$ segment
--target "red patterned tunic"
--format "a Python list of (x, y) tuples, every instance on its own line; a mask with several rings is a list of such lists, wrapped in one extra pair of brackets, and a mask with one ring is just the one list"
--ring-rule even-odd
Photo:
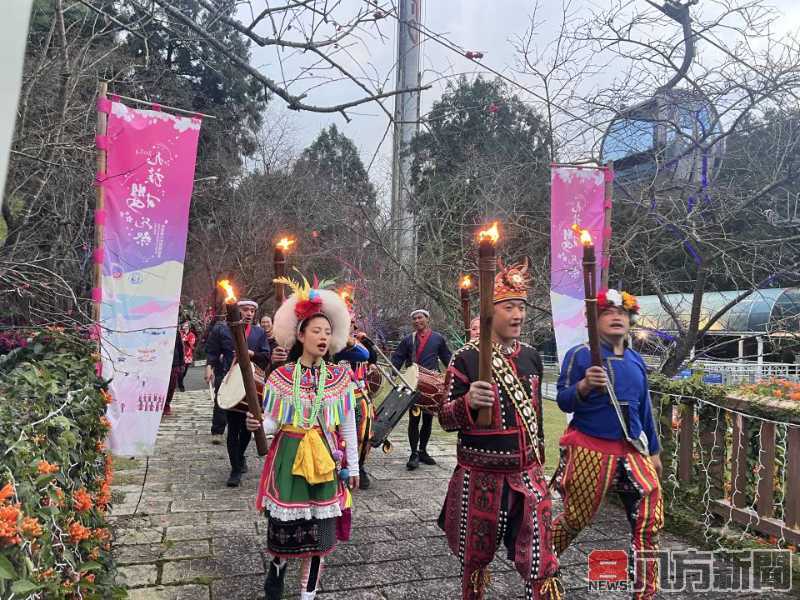
[(537, 448), (541, 397), (539, 382), (542, 374), (542, 363), (536, 349), (520, 343), (508, 357), (495, 345), (492, 368), (498, 402), (494, 404), (492, 426), (480, 429), (476, 424), (477, 413), (468, 406), (467, 395), (470, 384), (478, 379), (478, 351), (475, 344), (469, 344), (455, 354), (448, 371), (449, 395), (439, 414), (440, 425), (447, 431), (458, 431), (457, 466), (451, 479), (443, 508), (439, 518), (439, 526), (445, 531), (450, 548), (462, 563), (462, 598), (472, 600), (482, 598), (488, 578), (488, 566), (502, 541), (525, 583), (527, 598), (556, 598), (560, 585), (556, 579), (558, 564), (552, 543), (551, 500)]

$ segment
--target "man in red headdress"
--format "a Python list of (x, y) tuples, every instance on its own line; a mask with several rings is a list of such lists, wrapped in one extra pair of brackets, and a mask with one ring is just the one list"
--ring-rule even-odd
[[(462, 599), (483, 600), (489, 576), (488, 568), (501, 542), (524, 582), (526, 599), (558, 599), (562, 590), (557, 574), (558, 561), (553, 549), (551, 526), (551, 497), (542, 471), (541, 416), (541, 391), (542, 361), (537, 351), (519, 340), (525, 318), (529, 283), (526, 264), (501, 269), (496, 277), (494, 295), (492, 372), (494, 384), (479, 381), (479, 353), (477, 339), (456, 352), (448, 370), (449, 395), (439, 413), (440, 424), (446, 431), (458, 431), (457, 463), (439, 519), (439, 526), (445, 531), (449, 546), (462, 564)], [(478, 411), (483, 408), (491, 408), (493, 422), (487, 428), (477, 425)]]

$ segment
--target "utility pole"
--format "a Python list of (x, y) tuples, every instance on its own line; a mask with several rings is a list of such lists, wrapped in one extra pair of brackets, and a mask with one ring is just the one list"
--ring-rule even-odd
[[(395, 95), (392, 177), (391, 212), (394, 250), (402, 264), (413, 271), (416, 265), (416, 228), (414, 215), (410, 209), (412, 193), (411, 182), (411, 170), (412, 158), (408, 152), (411, 141), (419, 130), (420, 102), (419, 90)], [(420, 87), (421, 79), (420, 69), (421, 13), (422, 0), (399, 0), (398, 10), (397, 53), (397, 76), (396, 89), (412, 89)]]

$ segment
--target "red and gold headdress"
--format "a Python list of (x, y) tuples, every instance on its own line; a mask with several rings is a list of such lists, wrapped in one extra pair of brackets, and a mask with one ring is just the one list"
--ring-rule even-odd
[(521, 300), (527, 303), (528, 299), (528, 292), (531, 281), (528, 271), (528, 263), (527, 259), (522, 263), (515, 265), (504, 267), (501, 260), (498, 259), (499, 272), (495, 275), (494, 298), (494, 302), (497, 303), (509, 300)]

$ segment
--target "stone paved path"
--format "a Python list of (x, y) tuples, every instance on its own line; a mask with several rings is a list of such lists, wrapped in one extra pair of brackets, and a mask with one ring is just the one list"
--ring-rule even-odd
[[(252, 507), (261, 462), (252, 443), (248, 455), (250, 469), (241, 488), (229, 489), (224, 486), (229, 470), (225, 447), (210, 444), (210, 403), (206, 391), (176, 394), (173, 416), (164, 419), (159, 434), (156, 455), (147, 461), (118, 459), (114, 487), (115, 555), (132, 600), (245, 600), (261, 598), (265, 564), (265, 521)], [(352, 600), (459, 599), (459, 568), (435, 522), (454, 463), (454, 437), (438, 430), (428, 449), (440, 464), (408, 473), (403, 423), (394, 435), (395, 451), (388, 455), (374, 451), (367, 466), (374, 480), (370, 489), (355, 494), (353, 541), (341, 545), (328, 560), (323, 576), (321, 599), (347, 598)], [(607, 505), (596, 522), (561, 559), (568, 598), (598, 598), (599, 594), (586, 592), (587, 553), (595, 548), (627, 548), (629, 533), (620, 509)], [(500, 556), (493, 565), (493, 581), (487, 598), (519, 598), (523, 589), (511, 565)], [(674, 548), (686, 546), (674, 536), (664, 535), (661, 545)], [(715, 598), (706, 594), (664, 594), (663, 598)], [(296, 591), (296, 573), (290, 570), (286, 589), (288, 594)]]

